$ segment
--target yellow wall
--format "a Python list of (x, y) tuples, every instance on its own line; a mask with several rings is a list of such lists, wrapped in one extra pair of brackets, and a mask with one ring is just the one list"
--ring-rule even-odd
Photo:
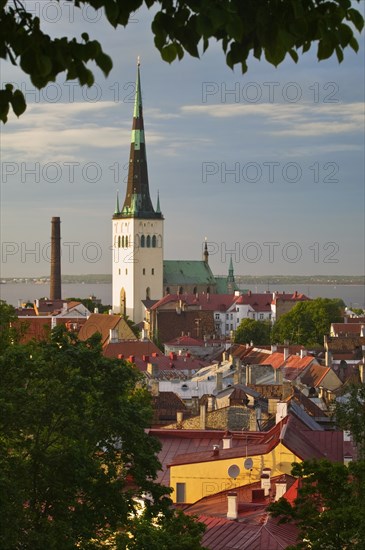
[[(176, 483), (185, 483), (186, 493), (186, 502), (192, 504), (205, 496), (236, 487), (245, 485), (259, 481), (263, 468), (271, 468), (271, 476), (277, 476), (285, 473), (290, 475), (292, 462), (300, 462), (302, 461), (283, 445), (280, 442), (268, 455), (249, 456), (253, 462), (253, 467), (251, 471), (244, 469), (244, 462), (246, 457), (243, 448), (241, 457), (226, 459), (219, 459), (214, 461), (172, 466), (170, 468), (170, 484), (174, 491), (170, 497), (176, 502)], [(240, 469), (240, 473), (236, 479), (231, 479), (228, 475), (228, 468), (232, 465), (237, 465)]]

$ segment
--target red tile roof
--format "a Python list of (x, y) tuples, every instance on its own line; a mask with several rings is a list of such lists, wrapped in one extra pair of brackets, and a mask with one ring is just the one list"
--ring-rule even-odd
[(149, 360), (143, 360), (144, 363), (150, 362), (154, 362), (153, 354), (161, 355), (162, 353), (160, 349), (150, 340), (126, 340), (119, 342), (113, 343), (109, 343), (105, 346), (104, 351), (104, 355), (107, 357), (116, 358), (120, 355), (123, 355), (126, 360), (131, 356), (137, 356), (141, 361), (143, 356)]
[(204, 346), (205, 342), (202, 340), (193, 338), (189, 336), (179, 336), (168, 342), (165, 342), (165, 345), (171, 346), (188, 347), (200, 347)]
[(331, 332), (332, 332), (336, 335), (345, 336), (350, 335), (348, 336), (356, 335), (360, 336), (361, 330), (363, 326), (364, 328), (364, 323), (332, 323), (331, 326)]
[(236, 302), (237, 305), (248, 305), (252, 307), (255, 311), (266, 312), (270, 312), (271, 308), (272, 294), (266, 293), (248, 293), (240, 296)]
[(160, 307), (170, 303), (177, 303), (180, 301), (187, 306), (200, 306), (201, 310), (222, 311), (226, 311), (231, 305), (237, 301), (239, 297), (232, 294), (199, 294), (198, 300), (195, 294), (186, 294), (179, 295), (175, 294), (169, 294), (165, 296), (149, 309), (154, 310), (159, 309)]
[(311, 299), (302, 293), (295, 292), (293, 293), (287, 293), (283, 292), (281, 293), (277, 292), (273, 297), (273, 304), (277, 301), (295, 301), (293, 302), (302, 301), (308, 301)]

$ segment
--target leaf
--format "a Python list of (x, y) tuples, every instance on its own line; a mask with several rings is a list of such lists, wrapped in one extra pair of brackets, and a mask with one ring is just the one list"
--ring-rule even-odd
[(25, 99), (23, 94), (20, 90), (16, 90), (13, 94), (12, 98), (11, 103), (13, 110), (17, 117), (18, 117), (25, 112), (26, 108), (26, 104)]
[(175, 44), (170, 44), (166, 46), (161, 50), (161, 56), (163, 60), (168, 62), (169, 63), (170, 63), (176, 59), (177, 53)]
[(95, 61), (99, 67), (103, 72), (105, 76), (107, 76), (111, 70), (113, 66), (113, 63), (111, 57), (106, 54), (102, 52), (95, 58)]
[(119, 9), (118, 5), (113, 1), (115, 0), (105, 0), (104, 7), (107, 18), (111, 24), (115, 27), (117, 26), (118, 19), (119, 15)]
[(317, 53), (318, 59), (321, 60), (329, 58), (333, 53), (334, 49), (334, 46), (328, 41), (324, 39), (323, 39), (319, 41)]
[(349, 9), (347, 13), (348, 15), (348, 19), (352, 21), (358, 31), (361, 32), (364, 26), (364, 19), (361, 13), (356, 10), (352, 8), (350, 9)]

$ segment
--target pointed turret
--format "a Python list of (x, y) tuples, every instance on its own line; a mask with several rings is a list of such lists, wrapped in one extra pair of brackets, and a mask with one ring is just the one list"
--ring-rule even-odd
[(236, 287), (235, 282), (234, 272), (233, 265), (232, 256), (231, 254), (228, 272), (227, 281), (227, 289), (228, 293), (232, 293), (235, 291)]
[(120, 213), (119, 200), (119, 193), (117, 190), (116, 201), (116, 206), (114, 214), (117, 215), (121, 214)]
[(155, 212), (150, 197), (148, 176), (146, 150), (144, 130), (142, 101), (140, 77), (140, 63), (138, 57), (137, 68), (137, 74), (131, 140), (127, 186), (126, 194), (122, 210), (113, 217), (122, 218), (140, 218), (149, 219), (162, 217), (161, 212)]
[(207, 264), (208, 264), (209, 254), (207, 244), (207, 237), (205, 237), (205, 242), (203, 256), (203, 261)]
[(233, 282), (235, 281), (234, 274), (233, 263), (232, 259), (232, 255), (231, 254), (229, 268), (228, 272), (228, 276), (227, 281), (229, 282)]
[(158, 190), (157, 201), (156, 210), (156, 214), (161, 214), (160, 201), (159, 195), (159, 191)]

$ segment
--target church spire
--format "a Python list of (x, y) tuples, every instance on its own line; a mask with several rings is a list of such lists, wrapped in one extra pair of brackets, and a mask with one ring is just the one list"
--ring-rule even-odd
[(230, 262), (228, 272), (227, 282), (231, 282), (234, 283), (235, 281), (233, 265), (232, 256), (231, 254), (230, 258)]
[(207, 264), (208, 264), (209, 256), (208, 248), (207, 243), (207, 237), (205, 237), (205, 242), (203, 256), (203, 261)]
[(116, 206), (114, 214), (120, 214), (119, 199), (119, 193), (117, 190), (116, 199)]
[(159, 195), (159, 191), (158, 190), (157, 201), (156, 210), (156, 214), (161, 214), (160, 201)]
[(126, 194), (122, 210), (118, 217), (138, 217), (147, 219), (154, 218), (162, 218), (161, 213), (155, 212), (150, 198), (148, 176), (146, 151), (144, 129), (142, 101), (140, 74), (140, 61), (138, 56), (137, 65), (137, 73), (131, 140), (127, 186)]

